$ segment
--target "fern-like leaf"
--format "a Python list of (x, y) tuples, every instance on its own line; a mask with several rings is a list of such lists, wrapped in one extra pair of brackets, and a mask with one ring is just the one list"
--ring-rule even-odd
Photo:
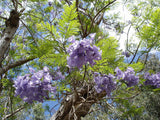
[(79, 30), (79, 25), (80, 25), (78, 20), (77, 19), (77, 14), (75, 4), (74, 2), (72, 5), (68, 6), (69, 5), (64, 5), (64, 11), (62, 16), (60, 17), (62, 18), (59, 22), (59, 24), (60, 28), (59, 26), (60, 33), (62, 36), (62, 37), (66, 39), (73, 35), (76, 35)]

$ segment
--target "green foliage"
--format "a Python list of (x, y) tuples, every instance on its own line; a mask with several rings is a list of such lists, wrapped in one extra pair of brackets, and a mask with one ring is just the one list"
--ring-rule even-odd
[(140, 71), (143, 67), (143, 63), (139, 62), (131, 64), (130, 63), (129, 67), (132, 67), (136, 73), (137, 72)]
[[(111, 10), (110, 6), (106, 9), (102, 10), (100, 14), (96, 17), (94, 23), (93, 20), (94, 16), (106, 5), (112, 1), (108, 0), (97, 0), (96, 2), (93, 0), (79, 0), (79, 11), (77, 14), (76, 3), (69, 0), (66, 5), (66, 1), (57, 2), (59, 0), (54, 0), (52, 6), (48, 6), (48, 0), (28, 0), (27, 9), (21, 16), (21, 23), (17, 33), (12, 41), (11, 48), (16, 45), (16, 48), (9, 51), (8, 55), (4, 61), (1, 67), (9, 65), (20, 59), (31, 57), (36, 57), (37, 59), (29, 63), (25, 64), (25, 66), (19, 66), (10, 70), (3, 75), (4, 77), (1, 81), (4, 90), (0, 94), (0, 119), (5, 115), (9, 114), (16, 110), (21, 106), (25, 106), (24, 110), (9, 119), (18, 119), (22, 120), (29, 116), (29, 119), (36, 120), (42, 120), (47, 118), (44, 113), (46, 111), (50, 112), (50, 106), (48, 106), (44, 109), (41, 104), (37, 104), (35, 103), (31, 105), (24, 103), (19, 97), (15, 97), (12, 79), (16, 79), (17, 75), (23, 75), (29, 72), (28, 68), (31, 67), (37, 68), (37, 70), (41, 69), (45, 64), (51, 68), (51, 72), (54, 72), (57, 67), (60, 67), (60, 71), (67, 77), (63, 80), (54, 83), (57, 87), (58, 96), (54, 96), (53, 100), (59, 99), (64, 94), (72, 94), (72, 90), (81, 88), (85, 80), (86, 83), (93, 82), (93, 72), (98, 72), (106, 74), (110, 73), (114, 74), (114, 70), (117, 66), (124, 71), (128, 67), (132, 67), (137, 73), (143, 68), (143, 64), (141, 62), (130, 64), (125, 63), (120, 50), (118, 50), (118, 40), (112, 37), (107, 37), (110, 35), (104, 35), (105, 31), (101, 30), (100, 26), (105, 24), (114, 29), (120, 34), (121, 34), (124, 29), (125, 23), (117, 21), (118, 13), (111, 15), (107, 13)], [(120, 80), (117, 80), (118, 85), (116, 89), (112, 94), (112, 98), (106, 97), (101, 101), (97, 101), (97, 104), (92, 107), (94, 112), (89, 115), (84, 119), (88, 120), (93, 119), (116, 119), (120, 120), (131, 119), (152, 119), (156, 120), (160, 118), (160, 102), (159, 104), (160, 98), (159, 93), (160, 89), (154, 89), (151, 87), (140, 88), (139, 86), (143, 86), (144, 79), (140, 75), (140, 84), (137, 86), (128, 88), (127, 85)], [(134, 27), (139, 30), (138, 35), (142, 41), (143, 47), (150, 48), (159, 48), (160, 44), (159, 42), (160, 34), (160, 10), (158, 7), (158, 1), (154, 0), (140, 1), (136, 0), (131, 2), (130, 7), (132, 8), (130, 13), (134, 16), (131, 22)], [(96, 44), (102, 51), (102, 60), (96, 61), (96, 65), (91, 68), (88, 64), (79, 69), (70, 70), (67, 66), (67, 56), (66, 47), (68, 47), (68, 38), (73, 35), (77, 35), (78, 39), (82, 39), (79, 37), (87, 37), (91, 33), (96, 33), (96, 38), (94, 41)], [(147, 66), (144, 70), (149, 71), (152, 73), (159, 71), (156, 65), (159, 64), (159, 60), (154, 58), (146, 62)], [(1, 26), (5, 25), (4, 20), (1, 20)], [(2, 8), (6, 8), (6, 4), (3, 3)], [(0, 4), (5, 1), (4, 0), (0, 2)], [(13, 7), (13, 4), (8, 7)], [(146, 54), (146, 51), (141, 52)], [(154, 67), (149, 65), (154, 64)], [(22, 3), (22, 0), (18, 1)], [(8, 18), (8, 14), (5, 13)]]
[(36, 104), (33, 108), (33, 110), (34, 120), (43, 120), (44, 118), (44, 108), (42, 108), (42, 104)]
[(59, 66), (64, 65), (65, 62), (66, 64), (66, 57), (67, 57), (64, 53), (60, 54), (56, 53), (58, 54), (55, 53), (54, 55), (51, 51), (50, 53), (44, 55), (40, 58), (40, 62), (43, 62), (47, 64), (48, 65), (52, 65)]
[(153, 74), (156, 73), (160, 72), (160, 62), (158, 56), (157, 56), (154, 54), (150, 54), (148, 60), (145, 65), (144, 71), (146, 72), (153, 73)]
[(60, 27), (59, 28), (61, 36), (66, 39), (73, 35), (76, 35), (79, 30), (79, 25), (80, 25), (77, 19), (77, 14), (75, 6), (75, 1), (72, 5), (68, 6), (69, 5), (64, 5), (64, 11), (62, 16), (60, 17), (63, 19), (60, 19), (59, 23), (58, 23)]
[[(151, 4), (154, 1), (149, 1), (145, 1), (144, 2), (138, 1), (139, 4), (132, 7), (132, 11), (134, 16), (132, 20), (133, 26), (134, 26), (136, 30), (137, 28), (139, 32), (138, 35), (139, 37), (142, 41), (142, 47), (151, 48), (159, 48), (159, 40), (158, 42), (160, 35), (160, 31), (159, 33), (160, 25), (160, 21), (158, 16), (160, 15), (160, 11), (158, 7)], [(150, 4), (147, 3), (150, 2)], [(134, 15), (135, 14), (137, 15)]]
[(36, 104), (32, 104), (32, 106), (28, 105), (26, 105), (24, 109), (17, 113), (17, 119), (24, 120), (30, 119), (31, 120), (47, 120), (44, 118), (48, 118), (47, 114), (46, 116), (45, 113), (45, 109), (42, 104), (43, 103), (34, 103)]
[(12, 86), (14, 84), (8, 79), (3, 78), (1, 81), (4, 88), (7, 89), (7, 88)]
[(97, 45), (100, 49), (101, 51), (102, 49), (102, 60), (95, 62), (97, 63), (92, 69), (92, 70), (97, 71), (104, 73), (112, 73), (113, 75), (114, 71), (114, 67), (115, 68), (121, 64), (123, 60), (122, 56), (121, 58), (120, 55), (121, 54), (120, 51), (118, 49), (118, 42), (115, 38), (111, 37), (108, 37), (108, 38), (100, 40), (101, 41), (98, 41)]
[[(55, 26), (54, 25), (50, 24), (47, 22), (42, 21), (41, 23), (36, 23), (36, 27), (38, 31), (43, 32), (41, 33), (47, 35), (48, 38), (52, 40), (56, 40), (55, 39), (60, 37)], [(48, 34), (49, 31), (50, 34)]]
[(42, 40), (40, 40), (37, 42), (38, 46), (36, 46), (32, 44), (30, 44), (31, 52), (33, 56), (41, 57), (42, 56), (46, 54), (51, 51), (53, 51), (54, 42), (53, 42), (49, 40), (44, 40), (46, 41)]
[(60, 44), (56, 41), (51, 41), (48, 40), (40, 42), (43, 43), (37, 48), (35, 48), (37, 49), (32, 51), (36, 52), (36, 51), (39, 53), (34, 53), (38, 55), (40, 59), (39, 58), (39, 62), (43, 63), (50, 66), (59, 66), (66, 65), (66, 59), (67, 55), (63, 52), (63, 50), (60, 46)]

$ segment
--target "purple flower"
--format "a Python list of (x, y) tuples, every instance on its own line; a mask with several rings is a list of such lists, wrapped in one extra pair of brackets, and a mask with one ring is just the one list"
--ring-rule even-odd
[(146, 80), (144, 83), (144, 85), (149, 85), (153, 86), (157, 88), (160, 88), (160, 73), (154, 74), (149, 75), (149, 73), (145, 73), (144, 77)]
[(117, 74), (116, 75), (117, 79), (124, 79), (125, 75), (118, 67), (115, 69), (115, 71)]
[(29, 68), (30, 73), (34, 73), (36, 71), (32, 68)]
[(56, 93), (56, 87), (52, 87), (52, 85), (51, 80), (53, 79), (49, 72), (49, 69), (46, 67), (44, 67), (43, 70), (41, 70), (37, 72), (35, 72), (31, 67), (30, 70), (31, 74), (27, 74), (24, 76), (19, 76), (18, 75), (17, 80), (14, 81), (15, 92), (15, 96), (18, 96), (19, 94), (20, 98), (22, 98), (25, 102), (32, 103), (34, 101), (44, 102), (42, 101), (49, 96), (47, 92)]
[(135, 74), (129, 74), (124, 76), (126, 77), (122, 80), (126, 81), (124, 82), (128, 82), (126, 83), (128, 87), (134, 86), (138, 84), (139, 80), (139, 77), (134, 75)]
[(150, 75), (148, 72), (144, 74), (144, 79), (147, 79)]
[(52, 6), (52, 2), (50, 0), (48, 3), (49, 6)]
[(135, 72), (133, 68), (129, 67), (128, 67), (126, 71), (126, 73), (131, 73), (135, 74)]
[(49, 68), (45, 66), (43, 69), (44, 72), (49, 72)]
[(58, 80), (63, 79), (61, 80), (65, 79), (65, 76), (63, 75), (62, 74), (59, 70), (57, 73), (56, 71), (56, 74), (54, 78), (56, 80)]
[(3, 11), (1, 9), (0, 11), (0, 15), (1, 15)]
[(96, 33), (93, 33), (89, 35), (91, 39), (91, 40), (95, 40), (94, 39), (96, 35)]
[(41, 70), (39, 71), (35, 73), (34, 73), (32, 77), (35, 79), (41, 79), (43, 76), (43, 72), (44, 74), (43, 70)]
[(114, 76), (110, 74), (109, 75), (105, 75), (101, 76), (101, 75), (96, 73), (94, 76), (94, 80), (96, 84), (95, 87), (95, 91), (96, 89), (97, 93), (99, 93), (105, 90), (108, 96), (110, 96), (111, 92), (116, 88), (116, 84), (113, 80)]
[(130, 53), (127, 51), (123, 52), (122, 51), (122, 55), (125, 55), (126, 57), (130, 57)]
[(53, 80), (57, 80), (55, 81), (60, 80), (64, 80), (65, 78), (65, 74), (64, 76), (60, 70), (60, 68), (57, 68), (57, 70), (55, 72), (51, 73)]
[(74, 43), (75, 41), (75, 36), (72, 36), (68, 38), (68, 42)]
[(134, 86), (138, 84), (139, 80), (139, 77), (134, 75), (136, 74), (135, 73), (133, 68), (129, 67), (127, 69), (125, 72), (123, 72), (117, 67), (115, 70), (117, 79), (120, 79), (126, 83), (128, 87)]
[(89, 36), (91, 36), (91, 39), (84, 39), (80, 41), (76, 41), (74, 37), (73, 36), (69, 38), (69, 42), (70, 41), (73, 43), (68, 47), (67, 51), (69, 54), (69, 56), (67, 58), (67, 63), (70, 68), (74, 68), (75, 67), (80, 68), (84, 65), (88, 63), (92, 66), (96, 63), (95, 62), (94, 60), (100, 60), (101, 58), (101, 50), (99, 53), (99, 48), (98, 48), (95, 46), (91, 46), (93, 39), (95, 35), (94, 34)]

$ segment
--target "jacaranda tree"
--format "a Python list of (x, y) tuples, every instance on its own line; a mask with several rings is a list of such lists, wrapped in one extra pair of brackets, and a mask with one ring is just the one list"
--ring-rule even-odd
[[(0, 50), (0, 116), (3, 120), (28, 119), (27, 113), (30, 114), (30, 119), (40, 120), (44, 119), (59, 120), (70, 120), (93, 119), (99, 119), (98, 112), (103, 113), (100, 119), (137, 119), (144, 115), (152, 116), (149, 112), (153, 110), (147, 108), (153, 104), (155, 106), (160, 104), (155, 101), (151, 102), (155, 97), (150, 93), (159, 95), (160, 87), (160, 74), (158, 69), (152, 70), (153, 66), (148, 64), (151, 60), (149, 57), (152, 50), (159, 51), (160, 21), (160, 12), (158, 0), (152, 1), (148, 0), (144, 2), (135, 0), (135, 2), (123, 0), (55, 0), (51, 1), (45, 0), (2, 0), (0, 3), (0, 24), (1, 22)], [(120, 21), (120, 16), (116, 13), (110, 12), (113, 10), (118, 12), (117, 6), (120, 5), (119, 1), (128, 7), (133, 18), (132, 20), (126, 23)], [(113, 30), (118, 35), (122, 34), (128, 26), (127, 33), (125, 51), (119, 50), (119, 42), (116, 37), (112, 37), (108, 31)], [(48, 106), (44, 109), (40, 103), (51, 101), (58, 103), (60, 107), (52, 114), (53, 109)], [(135, 30), (135, 35), (140, 42), (136, 44), (132, 42), (132, 38), (129, 38), (129, 31), (131, 28)], [(140, 102), (136, 103), (140, 98), (141, 102), (143, 98), (147, 100), (147, 107)], [(152, 107), (155, 111), (153, 113), (158, 119), (159, 115), (158, 108)], [(51, 118), (45, 117), (45, 110), (50, 112)], [(142, 97), (148, 95), (152, 95), (148, 98)], [(25, 111), (26, 114), (22, 115)], [(90, 117), (86, 115), (91, 115)]]

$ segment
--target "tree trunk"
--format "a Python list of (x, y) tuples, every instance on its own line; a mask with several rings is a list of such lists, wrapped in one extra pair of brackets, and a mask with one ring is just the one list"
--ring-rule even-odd
[(0, 40), (0, 64), (1, 66), (2, 62), (5, 58), (5, 54), (9, 49), (10, 44), (12, 39), (13, 39), (14, 33), (15, 35), (17, 28), (18, 30), (19, 22), (19, 13), (17, 11), (13, 10), (10, 12), (10, 16), (9, 19), (7, 19), (5, 23), (6, 23), (6, 27), (3, 32)]
[(74, 91), (74, 93), (65, 97), (58, 111), (52, 116), (50, 120), (81, 120), (81, 117), (83, 117), (87, 115), (92, 105), (101, 99), (105, 96), (106, 96), (106, 92), (104, 91), (100, 93), (98, 93), (93, 89), (95, 88), (89, 89), (89, 87), (87, 86), (84, 87), (76, 91)]
[[(17, 28), (18, 30), (19, 24), (19, 13), (17, 11), (13, 10), (10, 12), (10, 14), (9, 18), (5, 21), (6, 28), (3, 30), (0, 40), (0, 71), (3, 72), (3, 69), (2, 62), (5, 58), (5, 55), (6, 57), (8, 51), (9, 51), (10, 44), (12, 39), (13, 39), (14, 33), (15, 35)], [(3, 88), (2, 82), (0, 80), (0, 94)], [(1, 73), (0, 75), (2, 75)]]

